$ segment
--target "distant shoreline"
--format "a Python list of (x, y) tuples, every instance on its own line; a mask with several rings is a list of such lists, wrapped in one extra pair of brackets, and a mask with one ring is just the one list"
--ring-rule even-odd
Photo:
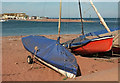
[[(58, 22), (58, 19), (25, 19), (27, 20), (22, 20), (23, 21), (31, 21), (44, 22)], [(81, 20), (79, 19), (73, 19), (75, 20), (71, 19), (61, 19), (61, 22), (81, 22)], [(83, 18), (83, 22), (95, 22), (97, 21), (85, 20)], [(14, 20), (16, 20), (15, 18)], [(20, 20), (20, 21), (21, 21), (21, 20)]]

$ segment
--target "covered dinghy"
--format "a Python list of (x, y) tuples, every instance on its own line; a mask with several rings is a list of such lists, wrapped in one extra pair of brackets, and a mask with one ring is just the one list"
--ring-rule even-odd
[[(52, 68), (58, 72), (59, 72), (64, 75), (70, 78), (75, 78), (77, 74), (78, 64), (77, 66), (76, 58), (66, 49), (59, 43), (59, 41), (54, 40), (46, 38), (47, 37), (41, 36), (26, 36), (28, 37), (23, 37), (22, 40), (22, 42), (25, 48), (30, 52), (35, 55), (36, 59), (37, 59), (46, 65)], [(37, 51), (35, 50), (36, 46), (38, 50)]]

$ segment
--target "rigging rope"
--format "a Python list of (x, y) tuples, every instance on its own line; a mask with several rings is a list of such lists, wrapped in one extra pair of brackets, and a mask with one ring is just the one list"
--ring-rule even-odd
[(85, 10), (83, 15), (85, 16), (86, 12), (87, 12), (93, 7), (89, 7), (89, 8)]

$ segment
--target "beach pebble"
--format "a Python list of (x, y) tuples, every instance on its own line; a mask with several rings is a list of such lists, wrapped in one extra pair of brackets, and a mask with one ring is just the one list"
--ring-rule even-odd
[(94, 71), (99, 71), (97, 69)]
[(91, 71), (91, 73), (95, 73), (95, 71)]
[(23, 63), (25, 63), (24, 61)]
[(97, 68), (94, 72), (96, 72), (94, 73), (98, 72)]
[(15, 64), (18, 64), (18, 62), (15, 62)]
[(95, 71), (87, 71), (90, 73), (95, 73)]

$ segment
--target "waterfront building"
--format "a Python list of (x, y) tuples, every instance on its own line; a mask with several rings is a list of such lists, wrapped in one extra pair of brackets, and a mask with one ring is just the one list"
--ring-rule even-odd
[(17, 19), (20, 20), (18, 19), (22, 20), (27, 19), (25, 18), (30, 17), (24, 13), (3, 13), (5, 14), (1, 14), (3, 20), (4, 19)]
[(44, 16), (40, 17), (40, 19), (48, 19), (48, 17), (47, 16)]
[(32, 16), (31, 19), (40, 19), (40, 17), (38, 16)]

